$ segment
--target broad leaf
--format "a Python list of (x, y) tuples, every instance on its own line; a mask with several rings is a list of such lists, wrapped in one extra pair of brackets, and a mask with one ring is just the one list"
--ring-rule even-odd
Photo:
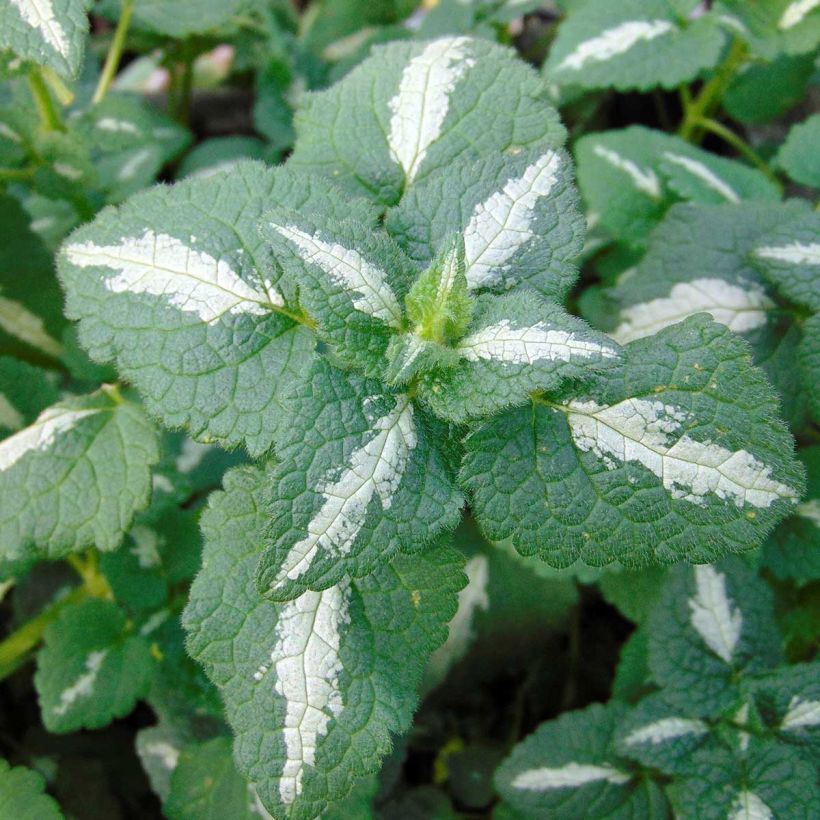
[(434, 444), (434, 435), (423, 413), (406, 394), (385, 394), (381, 385), (342, 373), (322, 363), (318, 365), (309, 384), (292, 398), (292, 423), (277, 443), (279, 462), (272, 473), (276, 494), (269, 511), (271, 522), (266, 541), (272, 543), (259, 562), (259, 588), (277, 600), (289, 600), (309, 589), (320, 590), (341, 582), (345, 574), (360, 578), (391, 559), (399, 550), (411, 552), (431, 543), (439, 533), (453, 528), (458, 522), (463, 499), (450, 479), (447, 465)]
[(820, 114), (816, 114), (791, 129), (785, 142), (777, 154), (777, 163), (793, 179), (801, 184), (820, 189), (820, 162), (816, 148), (820, 139)]
[(220, 688), (235, 737), (234, 755), (240, 772), (249, 779), (267, 810), (274, 815), (309, 819), (346, 794), (358, 776), (376, 769), (380, 759), (390, 748), (390, 733), (401, 733), (409, 727), (424, 661), (446, 636), (446, 624), (456, 611), (456, 593), (463, 583), (459, 554), (447, 548), (432, 549), (420, 556), (398, 557), (357, 582), (347, 579), (321, 592), (308, 592), (285, 604), (275, 604), (259, 596), (255, 578), (259, 542), (268, 520), (272, 476), (257, 469), (239, 469), (227, 474), (225, 492), (213, 496), (202, 522), (206, 542), (203, 569), (194, 583), (184, 618), (189, 634), (189, 649)]
[(785, 426), (776, 418), (777, 402), (762, 373), (749, 365), (747, 346), (724, 328), (701, 315), (625, 348), (623, 365), (575, 389), (564, 400), (539, 400), (491, 419), (468, 436), (461, 477), (472, 498), (474, 515), (486, 535), (495, 541), (510, 537), (523, 554), (537, 554), (555, 566), (569, 566), (579, 557), (596, 567), (617, 560), (629, 567), (686, 560), (703, 561), (756, 546), (778, 520), (794, 509), (803, 489), (802, 471), (791, 455), (793, 445)]
[(194, 34), (203, 34), (226, 23), (246, 5), (245, 0), (139, 0), (134, 9), (135, 24), (172, 38), (181, 39)]
[(38, 368), (10, 357), (0, 356), (0, 436), (5, 437), (34, 422), (39, 413), (58, 399), (58, 378), (56, 373)]
[(129, 713), (139, 698), (146, 694), (154, 666), (147, 641), (135, 633), (123, 610), (111, 601), (89, 599), (64, 609), (58, 620), (47, 628), (44, 634), (44, 648), (39, 652), (35, 684), (38, 692), (43, 723), (50, 732), (71, 732), (82, 728), (95, 729)]
[(45, 784), (40, 774), (21, 766), (12, 768), (5, 760), (0, 759), (0, 816), (20, 820), (63, 820), (63, 815), (55, 801), (48, 795), (44, 793)]
[(369, 196), (382, 205), (394, 205), (409, 186), (443, 170), (457, 159), (470, 160), (539, 143), (556, 147), (562, 143), (565, 135), (553, 108), (547, 103), (545, 89), (535, 73), (508, 51), (486, 41), (460, 36), (428, 41), (374, 47), (370, 57), (329, 90), (307, 96), (296, 116), (297, 144), (289, 164), (331, 176), (347, 190)]
[(137, 405), (119, 398), (104, 389), (97, 393), (60, 402), (42, 412), (33, 423), (0, 443), (0, 541), (5, 559), (31, 555), (57, 557), (88, 546), (110, 551), (118, 546), (136, 511), (147, 505), (151, 489), (150, 467), (159, 457), (154, 428)]
[(769, 59), (780, 54), (799, 54), (814, 51), (820, 42), (820, 7), (815, 0), (756, 0), (752, 2), (745, 0), (719, 0), (715, 7), (718, 12), (728, 11), (733, 33), (746, 42), (754, 53)]
[(454, 162), (412, 185), (397, 207), (388, 212), (386, 226), (413, 258), (421, 262), (431, 260), (453, 233), (462, 234), (465, 247), (465, 272), (469, 289), (503, 291), (523, 284), (535, 289), (551, 300), (562, 301), (576, 278), (575, 260), (582, 247), (584, 228), (577, 201), (569, 158), (564, 152), (547, 147), (533, 147), (480, 160)]
[(57, 263), (67, 294), (67, 314), (80, 320), (80, 339), (96, 361), (116, 361), (120, 373), (141, 391), (149, 409), (170, 426), (188, 425), (195, 439), (217, 440), (229, 447), (244, 442), (253, 455), (269, 449), (278, 426), (286, 422), (282, 401), (309, 370), (315, 342), (309, 330), (297, 321), (302, 317), (288, 306), (277, 281), (279, 273), (273, 255), (256, 230), (260, 215), (274, 201), (308, 210), (346, 214), (370, 225), (370, 215), (360, 203), (346, 202), (326, 183), (250, 162), (237, 166), (230, 174), (181, 182), (171, 188), (157, 188), (134, 197), (118, 210), (107, 209), (91, 224), (74, 233), (64, 246)]
[(725, 36), (710, 14), (691, 22), (679, 14), (667, 0), (622, 0), (614, 4), (608, 0), (589, 0), (570, 11), (569, 16), (562, 24), (544, 67), (545, 75), (551, 82), (591, 89), (613, 87), (622, 91), (634, 89), (645, 90), (658, 85), (670, 89), (696, 77), (704, 70), (717, 64), (722, 54)]
[(9, 49), (23, 59), (51, 68), (64, 77), (75, 77), (79, 71), (83, 58), (88, 27), (87, 10), (89, 0), (0, 0), (0, 49)]

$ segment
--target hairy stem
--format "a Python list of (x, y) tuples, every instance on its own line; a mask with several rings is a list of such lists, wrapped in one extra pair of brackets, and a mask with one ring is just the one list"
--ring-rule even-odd
[(107, 54), (104, 67), (92, 100), (92, 104), (96, 105), (104, 99), (116, 75), (123, 52), (127, 34), (133, 10), (134, 0), (123, 0), (121, 13), (112, 42)]

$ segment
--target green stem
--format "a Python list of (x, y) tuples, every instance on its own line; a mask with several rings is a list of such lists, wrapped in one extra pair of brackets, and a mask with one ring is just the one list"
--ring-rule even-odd
[(191, 99), (193, 84), (193, 57), (188, 47), (186, 46), (183, 53), (183, 59), (181, 65), (177, 66), (175, 70), (179, 72), (178, 87), (178, 95), (176, 100), (175, 119), (186, 127), (190, 118)]
[(92, 104), (96, 105), (104, 99), (117, 72), (122, 55), (133, 10), (134, 0), (122, 0), (122, 9), (112, 42), (107, 54), (104, 67), (92, 100)]
[(775, 173), (760, 155), (737, 134), (722, 124), (711, 118), (703, 118), (697, 123), (700, 127), (717, 136), (734, 148), (753, 165), (761, 171), (782, 193), (783, 185)]
[(49, 131), (63, 130), (61, 119), (58, 111), (52, 99), (47, 86), (39, 69), (32, 69), (29, 73), (28, 78), (30, 87), (41, 122), (45, 129)]
[(35, 168), (8, 169), (6, 168), (0, 168), (0, 183), (7, 181), (23, 181), (31, 179), (35, 172)]
[(74, 101), (75, 97), (74, 93), (52, 69), (48, 67), (42, 67), (43, 78), (62, 106), (68, 106)]

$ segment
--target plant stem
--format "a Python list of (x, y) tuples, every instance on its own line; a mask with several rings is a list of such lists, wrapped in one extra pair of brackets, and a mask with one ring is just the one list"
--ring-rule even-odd
[(133, 10), (134, 0), (122, 0), (122, 9), (112, 42), (107, 54), (104, 67), (92, 100), (92, 104), (96, 105), (104, 99), (117, 72), (122, 55)]
[(29, 73), (28, 78), (30, 87), (41, 122), (45, 129), (49, 131), (63, 130), (61, 118), (39, 69), (32, 69)]
[(42, 67), (42, 75), (48, 86), (57, 98), (61, 105), (66, 106), (70, 105), (74, 100), (75, 94), (51, 68), (47, 67)]
[(30, 179), (35, 173), (35, 168), (26, 168), (14, 169), (0, 168), (0, 183), (7, 181), (24, 181)]

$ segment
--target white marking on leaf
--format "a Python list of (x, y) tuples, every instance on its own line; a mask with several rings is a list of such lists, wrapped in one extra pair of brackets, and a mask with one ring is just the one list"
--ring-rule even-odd
[(335, 285), (359, 295), (352, 297), (353, 306), (358, 310), (380, 320), (393, 327), (400, 327), (402, 319), (401, 309), (394, 293), (387, 281), (388, 274), (369, 262), (355, 249), (345, 247), (338, 243), (322, 239), (319, 234), (310, 234), (293, 225), (270, 224), (272, 228), (296, 247), (302, 259), (326, 273)]
[(436, 301), (438, 305), (445, 305), (455, 283), (458, 275), (459, 268), (458, 249), (454, 247), (445, 257), (442, 264), (437, 290)]
[(666, 151), (663, 156), (667, 161), (684, 169), (702, 181), (705, 185), (718, 193), (728, 201), (736, 204), (741, 201), (739, 196), (734, 189), (707, 166), (703, 163), (686, 156)]
[(322, 506), (309, 522), (307, 536), (290, 549), (273, 584), (275, 590), (290, 580), (296, 580), (306, 572), (319, 552), (323, 550), (334, 556), (346, 555), (352, 548), (365, 522), (369, 506), (374, 496), (378, 496), (383, 510), (389, 509), (401, 483), (412, 452), (417, 444), (417, 435), (413, 417), (413, 407), (408, 395), (399, 395), (391, 411), (376, 420), (369, 439), (352, 453), (340, 475), (333, 468), (317, 488), (317, 492), (325, 497)]
[(1, 136), (15, 143), (21, 143), (22, 139), (20, 135), (4, 122), (0, 122), (0, 136)]
[(407, 343), (402, 347), (400, 356), (397, 356), (394, 366), (394, 372), (393, 381), (400, 384), (407, 376), (412, 366), (421, 353), (429, 347), (429, 343), (412, 334), (408, 334), (405, 338)]
[(40, 233), (46, 231), (54, 225), (56, 221), (54, 217), (41, 217), (30, 222), (30, 229), (36, 233)]
[(707, 732), (708, 728), (704, 722), (700, 720), (675, 717), (664, 718), (634, 730), (625, 738), (624, 743), (629, 746), (649, 743), (654, 745), (689, 735), (700, 736)]
[(554, 151), (548, 151), (526, 168), (520, 176), (509, 179), (500, 190), (492, 194), (484, 201), (476, 205), (464, 232), (466, 273), (469, 289), (497, 285), (511, 266), (510, 259), (535, 236), (532, 226), (536, 216), (535, 209), (539, 201), (550, 194), (556, 184), (560, 167), (560, 155)]
[(52, 407), (43, 411), (31, 425), (0, 442), (0, 472), (7, 470), (30, 452), (42, 452), (52, 447), (58, 438), (74, 428), (81, 419), (102, 412), (98, 409), (71, 410), (59, 407)]
[(730, 665), (742, 631), (743, 617), (739, 608), (734, 607), (727, 593), (725, 575), (708, 565), (700, 565), (693, 567), (697, 594), (688, 601), (691, 624), (707, 646), (726, 663)]
[(180, 453), (176, 459), (175, 464), (177, 470), (182, 473), (189, 473), (199, 466), (206, 454), (215, 449), (214, 445), (197, 442), (192, 439), (186, 437), (183, 441)]
[(4, 427), (11, 430), (17, 430), (24, 426), (24, 418), (14, 405), (9, 401), (5, 394), (0, 393), (0, 426)]
[(144, 637), (149, 635), (155, 631), (160, 626), (171, 616), (171, 611), (166, 608), (153, 613), (143, 624), (139, 630), (139, 635)]
[(164, 768), (172, 772), (177, 767), (180, 754), (180, 751), (169, 743), (164, 741), (157, 741), (146, 744), (143, 748), (146, 755), (159, 758)]
[(159, 473), (155, 473), (152, 477), (152, 486), (154, 491), (159, 491), (169, 493), (173, 492), (174, 488), (172, 483), (168, 477)]
[(605, 781), (615, 785), (621, 785), (626, 783), (631, 779), (630, 775), (608, 766), (604, 766), (572, 762), (559, 767), (542, 767), (522, 772), (514, 778), (511, 785), (518, 789), (536, 791), (546, 791), (556, 789), (577, 788), (593, 782)]
[(392, 114), (388, 142), (391, 157), (403, 168), (408, 184), (415, 178), (430, 146), (438, 139), (449, 108), (450, 96), (462, 76), (476, 62), (468, 56), (470, 40), (465, 37), (439, 39), (427, 45), (421, 53), (410, 60), (403, 70), (398, 91), (388, 104)]
[(62, 716), (74, 705), (77, 700), (89, 698), (93, 693), (93, 689), (101, 667), (108, 653), (108, 650), (92, 651), (87, 657), (85, 663), (85, 672), (72, 684), (60, 693), (59, 702), (52, 710), (55, 715)]
[(0, 296), (0, 327), (7, 333), (55, 358), (60, 356), (62, 352), (62, 345), (49, 335), (41, 318), (32, 313), (19, 302)]
[(637, 20), (625, 22), (605, 31), (600, 35), (582, 42), (560, 63), (557, 70), (561, 71), (566, 70), (578, 71), (591, 62), (605, 62), (630, 50), (641, 41), (648, 42), (675, 30), (675, 26), (667, 20)]
[(728, 820), (774, 820), (774, 815), (769, 807), (756, 795), (748, 790), (739, 792), (731, 807)]
[(815, 526), (820, 527), (820, 499), (812, 499), (798, 505), (795, 511), (796, 514), (811, 521)]
[(754, 254), (760, 258), (789, 263), (795, 265), (807, 265), (816, 266), (820, 265), (820, 243), (803, 243), (795, 241), (789, 245), (769, 247), (762, 247), (755, 250)]
[(675, 284), (668, 295), (624, 308), (620, 314), (621, 322), (610, 335), (619, 343), (623, 344), (652, 335), (664, 328), (675, 324), (696, 313), (709, 312), (715, 320), (723, 324), (735, 333), (745, 333), (766, 325), (767, 312), (775, 308), (775, 304), (760, 286), (753, 284), (736, 285), (719, 278), (700, 278), (691, 281)]
[(83, 176), (83, 171), (74, 166), (64, 162), (58, 161), (53, 163), (53, 170), (59, 175), (71, 181), (75, 181), (79, 179)]
[(275, 690), (285, 701), (285, 721), (283, 730), (286, 758), (280, 777), (279, 788), (280, 797), (285, 804), (292, 804), (301, 793), (305, 767), (314, 766), (319, 739), (326, 735), (331, 720), (339, 716), (344, 706), (339, 677), (343, 670), (340, 654), (343, 627), (350, 623), (349, 606), (351, 592), (349, 579), (322, 592), (308, 591), (283, 606), (276, 627), (276, 642), (269, 658), (276, 674)]
[(122, 133), (136, 135), (141, 133), (139, 128), (132, 122), (111, 117), (103, 117), (96, 122), (96, 128), (100, 130), (115, 133)]
[(614, 469), (621, 463), (638, 463), (658, 477), (673, 498), (704, 505), (709, 494), (732, 501), (739, 507), (747, 504), (764, 509), (781, 498), (797, 502), (797, 494), (794, 489), (772, 478), (771, 469), (745, 450), (731, 451), (709, 441), (697, 441), (686, 435), (671, 440), (670, 434), (675, 433), (686, 418), (686, 414), (674, 407), (655, 400), (630, 398), (609, 406), (601, 406), (592, 401), (572, 401), (567, 404), (569, 425), (577, 447), (584, 452), (592, 452), (603, 460), (608, 469)]
[(126, 181), (134, 177), (142, 167), (149, 161), (153, 159), (155, 155), (152, 148), (143, 148), (131, 155), (122, 165), (117, 174), (118, 181)]
[(70, 43), (63, 28), (55, 14), (52, 0), (11, 0), (12, 5), (16, 7), (26, 24), (37, 30), (49, 46), (62, 56), (67, 58), (70, 48)]
[(820, 5), (820, 0), (797, 0), (789, 5), (785, 10), (777, 26), (782, 30), (788, 30), (798, 25), (812, 11)]
[(161, 557), (159, 551), (161, 540), (156, 531), (142, 524), (134, 525), (130, 532), (134, 545), (130, 553), (137, 558), (140, 568), (148, 569), (161, 565)]
[(747, 726), (749, 717), (750, 705), (748, 701), (739, 708), (733, 719), (736, 726), (741, 727), (738, 733), (739, 743), (738, 743), (740, 751), (745, 754), (751, 741), (751, 736), (749, 732), (742, 729)]
[(796, 695), (791, 698), (787, 713), (784, 717), (781, 724), (781, 730), (786, 731), (802, 728), (820, 725), (820, 701), (816, 700), (805, 700)]
[(602, 145), (598, 144), (593, 149), (594, 154), (628, 175), (636, 188), (654, 199), (660, 199), (662, 194), (660, 182), (653, 169), (642, 169), (633, 161)]
[(585, 339), (572, 332), (550, 327), (545, 321), (529, 327), (515, 327), (505, 318), (496, 324), (485, 327), (462, 340), (457, 350), (469, 361), (487, 360), (519, 365), (530, 364), (543, 360), (554, 361), (569, 361), (575, 358), (616, 358), (619, 352), (613, 347)]
[(112, 245), (100, 246), (90, 241), (69, 245), (64, 251), (69, 261), (79, 267), (101, 267), (113, 270), (118, 274), (104, 279), (104, 288), (115, 293), (143, 293), (162, 297), (171, 305), (181, 311), (196, 314), (201, 320), (210, 324), (217, 323), (225, 313), (263, 316), (270, 312), (266, 304), (283, 305), (283, 298), (275, 290), (266, 294), (256, 290), (242, 280), (226, 261), (190, 247), (175, 237), (147, 230), (139, 237), (127, 237)]

